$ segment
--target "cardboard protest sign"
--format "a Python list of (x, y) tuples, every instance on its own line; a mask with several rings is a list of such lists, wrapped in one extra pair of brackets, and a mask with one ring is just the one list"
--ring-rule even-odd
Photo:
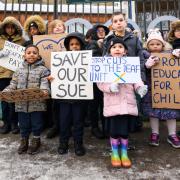
[(152, 104), (153, 108), (165, 108), (176, 109), (180, 109), (180, 59), (175, 58), (175, 57), (170, 54), (164, 53), (160, 53), (162, 54), (154, 54), (154, 55), (159, 57), (160, 59), (160, 63), (151, 68), (152, 88)]
[(64, 38), (65, 38), (67, 34), (53, 34), (49, 35), (39, 35), (33, 36), (33, 44), (37, 45), (39, 49), (41, 57), (42, 57), (45, 62), (45, 65), (49, 68), (50, 68), (51, 62), (50, 63), (51, 57), (51, 52), (54, 52), (65, 51), (64, 42)]
[(88, 82), (88, 63), (90, 62), (92, 55), (92, 51), (66, 51), (64, 52), (52, 52), (51, 59), (51, 76), (55, 78), (51, 83), (51, 94), (52, 98), (57, 99), (93, 99), (93, 84), (90, 82)]
[(23, 57), (24, 53), (25, 47), (19, 45), (8, 41), (5, 41), (3, 50), (4, 52), (9, 54), (9, 55), (4, 57), (0, 59), (0, 66), (4, 67), (13, 71), (16, 71), (16, 69), (22, 67), (22, 64), (24, 61)]
[(3, 99), (3, 101), (12, 102), (17, 102), (28, 101), (43, 100), (48, 99), (50, 98), (48, 94), (46, 97), (41, 89), (33, 88), (31, 89), (23, 89), (15, 90), (4, 92), (0, 92), (0, 98), (1, 102)]
[(140, 68), (140, 62), (139, 57), (92, 57), (92, 58), (89, 65), (89, 81), (94, 82), (108, 82), (127, 83), (136, 83), (141, 81)]

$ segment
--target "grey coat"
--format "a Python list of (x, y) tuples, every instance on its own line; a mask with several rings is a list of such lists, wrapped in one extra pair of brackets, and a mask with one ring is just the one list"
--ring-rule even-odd
[[(48, 90), (49, 94), (50, 93), (50, 89), (48, 79), (47, 81), (47, 77), (50, 73), (48, 69), (44, 66), (44, 63), (42, 59), (40, 59), (33, 64), (29, 64), (25, 61), (23, 64), (23, 67), (18, 69), (13, 75), (12, 79), (9, 86), (4, 89), (7, 90), (25, 89), (32, 88), (39, 88), (44, 90)], [(18, 112), (27, 112), (42, 111), (46, 111), (46, 101), (44, 100), (37, 100), (37, 101), (17, 102), (15, 104), (15, 111)]]

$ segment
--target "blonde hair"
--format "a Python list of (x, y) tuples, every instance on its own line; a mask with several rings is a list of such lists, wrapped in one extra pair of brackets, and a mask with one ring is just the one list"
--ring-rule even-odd
[(53, 30), (57, 24), (62, 24), (64, 28), (64, 32), (66, 29), (65, 25), (63, 21), (58, 19), (56, 19), (54, 20), (48, 24), (48, 34), (53, 34)]

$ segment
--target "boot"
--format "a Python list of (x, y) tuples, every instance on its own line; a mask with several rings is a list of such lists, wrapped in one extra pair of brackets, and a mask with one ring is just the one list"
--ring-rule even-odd
[(74, 141), (75, 154), (78, 156), (82, 156), (85, 155), (86, 151), (84, 145), (83, 147), (83, 142), (81, 141)]
[(20, 144), (20, 146), (18, 148), (18, 154), (22, 154), (26, 152), (27, 152), (29, 144), (29, 138), (22, 138)]
[(11, 129), (10, 125), (6, 124), (4, 124), (4, 125), (0, 130), (0, 134), (8, 134), (11, 130)]
[(92, 127), (91, 133), (98, 139), (103, 139), (104, 138), (103, 134), (99, 128), (100, 127), (94, 127), (93, 129)]
[(56, 127), (53, 127), (50, 129), (49, 130), (47, 133), (46, 138), (50, 139), (56, 137), (56, 136), (58, 133), (58, 131)]
[(40, 139), (39, 137), (33, 137), (33, 138), (30, 145), (27, 153), (32, 155), (38, 153), (39, 149), (41, 144)]
[(113, 167), (121, 167), (121, 162), (118, 151), (119, 141), (119, 139), (110, 138), (111, 148), (112, 148), (111, 159), (111, 163)]
[(12, 124), (11, 126), (11, 130), (12, 134), (17, 134), (21, 131), (20, 130), (17, 124)]
[(129, 158), (127, 153), (128, 143), (128, 139), (124, 139), (122, 138), (120, 139), (121, 143), (121, 158), (122, 166), (126, 168), (132, 167), (131, 166), (131, 162)]
[(68, 147), (69, 149), (68, 144), (68, 142), (60, 142), (58, 149), (58, 153), (62, 155), (65, 154), (69, 153), (68, 152)]

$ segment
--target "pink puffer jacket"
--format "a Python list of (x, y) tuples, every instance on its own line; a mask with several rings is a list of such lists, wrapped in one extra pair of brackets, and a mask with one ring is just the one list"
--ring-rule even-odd
[(143, 82), (141, 82), (137, 84), (119, 84), (119, 92), (117, 93), (113, 93), (110, 91), (110, 87), (111, 83), (97, 83), (98, 88), (103, 92), (104, 92), (104, 116), (107, 117), (119, 115), (132, 115), (137, 116), (138, 114), (137, 101), (136, 103), (135, 91), (140, 87), (144, 85)]

